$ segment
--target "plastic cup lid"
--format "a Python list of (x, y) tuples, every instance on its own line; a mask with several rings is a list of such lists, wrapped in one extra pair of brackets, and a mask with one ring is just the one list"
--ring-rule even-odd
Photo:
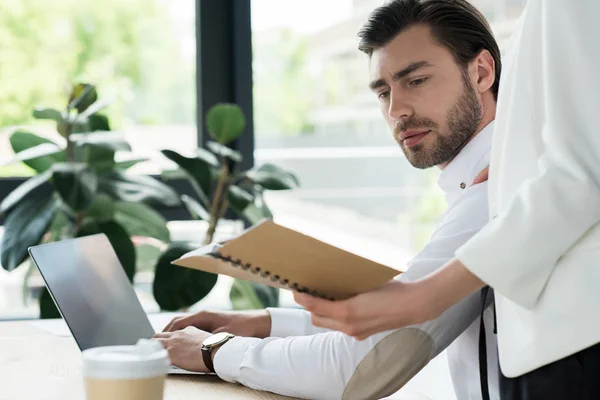
[(146, 378), (158, 376), (167, 374), (170, 364), (168, 353), (160, 343), (152, 340), (140, 339), (134, 346), (111, 346), (94, 348), (83, 351), (83, 375), (87, 377), (101, 379), (129, 379)]

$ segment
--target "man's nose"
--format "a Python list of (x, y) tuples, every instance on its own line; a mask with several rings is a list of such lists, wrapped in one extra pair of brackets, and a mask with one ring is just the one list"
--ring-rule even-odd
[(396, 94), (392, 92), (390, 95), (390, 101), (388, 113), (391, 119), (397, 121), (402, 121), (407, 119), (411, 117), (413, 113), (413, 108), (406, 100), (402, 95)]

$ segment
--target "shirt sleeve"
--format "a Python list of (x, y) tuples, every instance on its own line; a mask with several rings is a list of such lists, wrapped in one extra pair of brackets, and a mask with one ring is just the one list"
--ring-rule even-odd
[[(543, 152), (538, 162), (540, 173), (522, 183), (508, 204), (493, 221), (456, 253), (457, 258), (472, 272), (502, 295), (523, 307), (530, 308), (535, 305), (558, 261), (588, 230), (600, 221), (600, 135), (596, 132), (598, 111), (600, 107), (600, 46), (598, 42), (600, 26), (596, 20), (600, 12), (600, 2), (593, 0), (570, 1), (558, 0), (531, 0), (523, 17), (523, 29), (517, 39), (513, 69), (501, 78), (511, 85), (512, 95), (503, 97), (501, 85), (498, 109), (507, 108), (499, 117), (510, 116), (511, 98), (524, 95), (532, 106), (537, 131), (518, 132), (518, 120), (508, 125), (506, 134), (536, 135), (541, 138)], [(534, 85), (537, 91), (526, 90), (528, 85)], [(532, 73), (531, 65), (537, 65), (536, 73)], [(498, 165), (498, 173), (502, 174), (502, 165)]]
[(219, 377), (229, 382), (238, 383), (257, 390), (268, 391), (288, 396), (310, 399), (341, 399), (347, 383), (355, 371), (356, 367), (364, 357), (385, 334), (378, 334), (364, 341), (358, 341), (338, 332), (329, 332), (316, 335), (261, 339), (237, 337), (232, 339), (220, 348), (215, 356), (215, 370)]
[[(264, 339), (236, 337), (221, 347), (216, 354), (214, 362), (216, 372), (223, 380), (240, 383), (251, 388), (295, 397), (313, 399), (341, 399), (354, 378), (368, 374), (378, 375), (376, 381), (367, 379), (367, 390), (377, 392), (381, 387), (399, 385), (411, 378), (433, 357), (441, 352), (475, 320), (481, 311), (481, 304), (478, 295), (469, 297), (453, 307), (436, 320), (402, 330), (384, 332), (374, 335), (363, 341), (358, 341), (339, 332), (330, 331), (316, 334), (308, 313), (301, 310), (273, 310), (272, 336), (281, 336)], [(488, 221), (486, 183), (465, 190), (459, 205), (446, 214), (442, 223), (423, 250), (410, 263), (408, 271), (400, 275), (399, 279), (410, 280), (420, 279), (443, 265), (452, 258), (457, 248), (468, 240)], [(392, 340), (404, 340), (406, 347), (385, 343), (385, 349), (378, 348), (383, 340), (397, 333), (401, 333)], [(368, 366), (359, 366), (369, 356)], [(289, 324), (293, 327), (288, 329), (282, 327)], [(292, 336), (301, 333), (307, 334), (303, 336)]]
[(277, 337), (302, 336), (315, 335), (313, 334), (328, 332), (328, 329), (314, 326), (311, 320), (310, 313), (303, 309), (289, 308), (268, 308), (271, 318), (271, 328), (270, 337)]

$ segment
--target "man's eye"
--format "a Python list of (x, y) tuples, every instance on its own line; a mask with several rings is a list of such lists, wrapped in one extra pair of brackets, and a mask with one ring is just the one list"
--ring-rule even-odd
[(419, 86), (423, 84), (429, 78), (420, 78), (418, 79), (413, 80), (408, 84), (411, 86)]
[(389, 98), (389, 91), (385, 91), (378, 94), (378, 99), (383, 100), (387, 98), (388, 96)]

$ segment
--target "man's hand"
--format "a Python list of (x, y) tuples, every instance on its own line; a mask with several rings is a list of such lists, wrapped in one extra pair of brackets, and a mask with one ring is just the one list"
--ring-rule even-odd
[(269, 336), (271, 329), (271, 318), (270, 313), (266, 310), (258, 310), (260, 311), (236, 312), (215, 312), (203, 311), (187, 316), (175, 318), (164, 328), (163, 332), (174, 332), (191, 326), (210, 333), (228, 332), (238, 336), (262, 338)]
[(171, 364), (177, 367), (194, 372), (201, 372), (208, 373), (209, 371), (203, 361), (201, 350), (203, 341), (212, 335), (209, 333), (192, 327), (188, 327), (176, 332), (163, 332), (155, 335), (154, 339), (160, 342), (168, 351)]

